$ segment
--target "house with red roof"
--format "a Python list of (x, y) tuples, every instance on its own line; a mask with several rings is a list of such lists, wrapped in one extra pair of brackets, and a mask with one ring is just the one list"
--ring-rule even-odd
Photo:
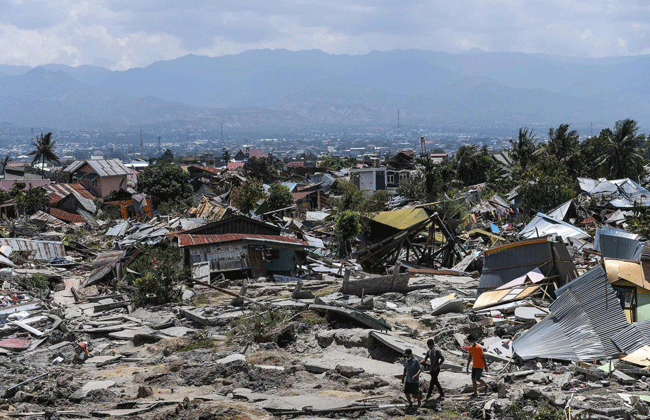
[(297, 266), (306, 260), (305, 251), (309, 244), (304, 240), (294, 236), (284, 236), (278, 227), (243, 216), (238, 216), (211, 223), (194, 229), (167, 234), (172, 244), (180, 250), (185, 264), (195, 272), (200, 269), (207, 269), (212, 277), (222, 274), (229, 278), (239, 278), (268, 276), (274, 274), (293, 275)]

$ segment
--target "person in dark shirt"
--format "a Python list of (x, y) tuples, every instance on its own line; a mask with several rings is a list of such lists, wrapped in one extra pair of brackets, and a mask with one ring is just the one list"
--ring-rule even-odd
[(425, 401), (428, 401), (431, 396), (434, 385), (438, 390), (440, 399), (444, 398), (444, 392), (438, 378), (442, 364), (444, 363), (445, 359), (440, 350), (435, 348), (433, 339), (429, 339), (427, 342), (428, 350), (422, 362), (423, 365), (429, 360), (431, 366), (430, 369), (431, 380)]
[(405, 359), (403, 364), (404, 366), (404, 370), (402, 382), (404, 383), (404, 392), (410, 408), (413, 406), (411, 395), (415, 395), (418, 401), (418, 407), (421, 407), (421, 397), (419, 387), (419, 378), (422, 368), (418, 359), (413, 356), (411, 349), (406, 349), (404, 353)]

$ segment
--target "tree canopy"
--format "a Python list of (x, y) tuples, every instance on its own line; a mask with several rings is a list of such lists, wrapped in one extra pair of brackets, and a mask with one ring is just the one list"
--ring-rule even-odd
[(244, 166), (244, 171), (248, 177), (256, 178), (264, 183), (269, 184), (275, 182), (278, 178), (278, 172), (268, 158), (263, 157), (259, 158), (255, 157), (250, 157)]
[(240, 186), (233, 189), (231, 197), (232, 204), (239, 209), (242, 213), (247, 214), (256, 208), (257, 202), (265, 196), (263, 185), (259, 180), (253, 179), (248, 179), (245, 183)]
[(284, 208), (292, 206), (295, 204), (293, 197), (288, 187), (279, 183), (275, 183), (270, 186), (269, 191), (269, 196), (267, 201), (270, 211)]
[(162, 203), (168, 203), (172, 205), (191, 205), (193, 201), (193, 189), (190, 183), (190, 175), (178, 165), (165, 161), (160, 161), (147, 167), (138, 175), (137, 184), (138, 191), (143, 193), (152, 197), (153, 205), (158, 208)]

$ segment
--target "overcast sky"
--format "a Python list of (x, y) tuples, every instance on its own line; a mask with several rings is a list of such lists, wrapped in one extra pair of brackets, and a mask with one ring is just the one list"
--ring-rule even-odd
[(650, 0), (504, 0), (500, 1), (476, 0), (326, 0), (182, 0), (0, 0), (0, 63), (33, 66), (48, 63), (60, 63), (72, 65), (91, 64), (118, 70), (145, 66), (157, 60), (175, 58), (189, 53), (216, 56), (260, 48), (319, 49), (331, 53), (362, 54), (374, 50), (405, 49), (411, 48), (452, 52), (478, 48), (488, 51), (536, 52), (586, 57), (650, 54)]

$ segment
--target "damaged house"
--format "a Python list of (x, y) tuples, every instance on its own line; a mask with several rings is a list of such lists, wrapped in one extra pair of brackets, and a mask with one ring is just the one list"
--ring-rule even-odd
[(308, 242), (295, 237), (282, 236), (280, 228), (242, 216), (237, 216), (232, 218), (208, 224), (197, 228), (168, 235), (173, 245), (181, 250), (185, 266), (192, 268), (193, 275), (214, 277), (219, 274), (232, 278), (252, 277), (256, 278), (273, 274), (292, 275), (298, 266), (304, 262)]
[(77, 183), (82, 185), (88, 190), (96, 196), (104, 198), (115, 192), (122, 190), (126, 190), (128, 177), (132, 172), (118, 159), (88, 159), (90, 160), (75, 161), (62, 171), (68, 175), (70, 183)]

